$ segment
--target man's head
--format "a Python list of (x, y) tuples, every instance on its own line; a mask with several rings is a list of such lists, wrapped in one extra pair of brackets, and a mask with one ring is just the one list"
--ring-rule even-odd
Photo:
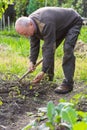
[(15, 28), (18, 33), (25, 36), (26, 37), (33, 36), (35, 32), (35, 29), (33, 24), (30, 18), (28, 17), (23, 17), (25, 16), (18, 18), (15, 24)]

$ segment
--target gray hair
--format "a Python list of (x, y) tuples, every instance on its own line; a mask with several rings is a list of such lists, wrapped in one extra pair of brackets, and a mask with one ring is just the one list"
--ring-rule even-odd
[(23, 16), (19, 18), (18, 18), (15, 24), (15, 29), (16, 27), (17, 26), (27, 26), (31, 21), (32, 20), (28, 17)]

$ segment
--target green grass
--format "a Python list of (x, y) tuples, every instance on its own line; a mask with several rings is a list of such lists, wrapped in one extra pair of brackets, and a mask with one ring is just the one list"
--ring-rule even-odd
[(85, 43), (87, 43), (87, 26), (83, 26), (80, 33), (79, 38), (80, 39)]
[[(0, 72), (4, 73), (8, 73), (9, 72), (13, 74), (18, 74), (16, 75), (20, 76), (25, 73), (28, 69), (29, 62), (28, 59), (30, 53), (29, 49), (30, 47), (29, 40), (23, 37), (21, 37), (13, 30), (9, 32), (5, 31), (0, 31), (0, 46)], [(87, 57), (85, 58), (83, 58), (77, 57), (76, 64), (75, 77), (73, 77), (77, 80), (87, 80), (87, 73), (86, 75), (87, 69)], [(55, 79), (63, 79), (62, 62), (63, 53), (63, 49), (62, 48), (63, 44), (62, 43), (56, 51), (55, 58)], [(87, 27), (83, 27), (81, 30), (81, 33), (79, 37), (83, 42), (87, 43)], [(34, 75), (35, 75), (41, 71), (41, 66), (42, 65), (38, 66), (36, 70), (33, 74)], [(42, 57), (42, 53), (40, 48), (39, 60)], [(41, 45), (41, 47), (43, 43), (42, 41)]]
[(24, 56), (28, 56), (29, 54), (29, 40), (25, 38), (19, 37), (20, 38), (16, 37), (18, 38), (14, 37), (16, 38), (9, 36), (2, 36), (4, 35), (0, 36), (0, 44), (8, 45), (12, 50), (13, 53), (16, 52), (20, 55)]
[(4, 31), (0, 31), (0, 35), (6, 36), (19, 37), (21, 36), (15, 31), (14, 27), (11, 27), (11, 30), (5, 29)]

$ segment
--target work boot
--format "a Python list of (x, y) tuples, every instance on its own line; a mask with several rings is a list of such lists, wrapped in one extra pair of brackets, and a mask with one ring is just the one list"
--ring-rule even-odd
[(55, 92), (56, 93), (61, 94), (65, 94), (72, 91), (74, 89), (70, 87), (72, 86), (68, 87), (70, 86), (64, 86), (62, 85), (58, 87), (54, 90)]
[(73, 82), (67, 82), (64, 80), (62, 84), (60, 84), (62, 85), (58, 87), (54, 90), (55, 92), (56, 93), (61, 94), (65, 94), (71, 92), (73, 89)]

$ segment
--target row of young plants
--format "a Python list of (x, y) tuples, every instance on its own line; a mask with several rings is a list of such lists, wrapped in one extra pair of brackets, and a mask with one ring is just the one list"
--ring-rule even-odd
[[(39, 126), (38, 129), (39, 130), (41, 127), (41, 130), (87, 130), (87, 112), (80, 111), (76, 110), (74, 105), (73, 103), (65, 102), (61, 102), (56, 106), (54, 105), (52, 101), (50, 101), (49, 103), (48, 101), (47, 107), (45, 109), (47, 120), (46, 118), (45, 125), (41, 125), (44, 127)], [(31, 128), (36, 128), (38, 124), (39, 123), (33, 122), (33, 124), (29, 124), (21, 130), (34, 130)]]

